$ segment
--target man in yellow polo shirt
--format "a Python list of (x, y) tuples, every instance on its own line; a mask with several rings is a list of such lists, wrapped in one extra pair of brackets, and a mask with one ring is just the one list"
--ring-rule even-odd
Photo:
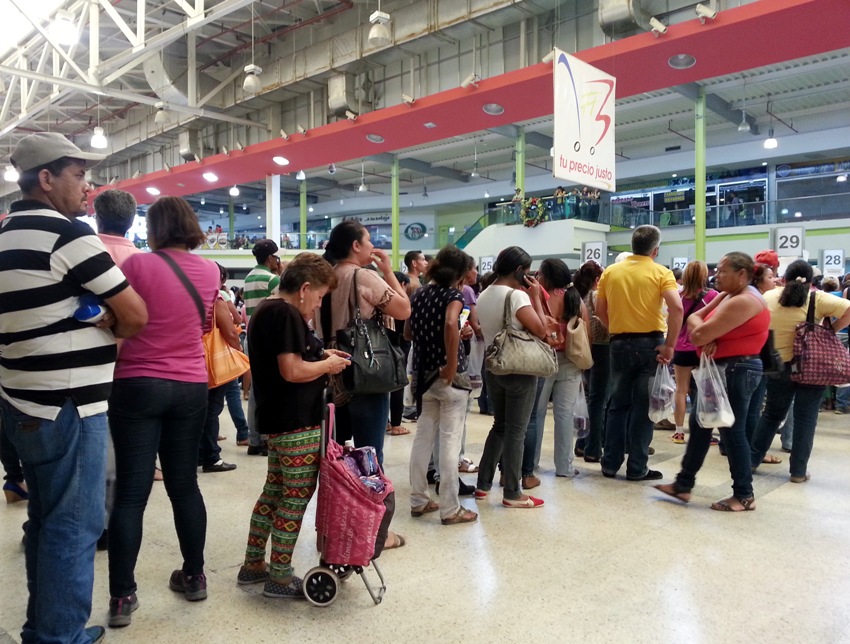
[[(672, 270), (655, 263), (661, 240), (660, 229), (645, 224), (635, 229), (631, 240), (633, 255), (605, 269), (599, 283), (596, 313), (611, 333), (610, 353), (611, 365), (611, 395), (607, 412), (604, 452), (601, 462), (603, 476), (613, 478), (623, 463), (628, 442), (627, 480), (633, 481), (662, 479), (662, 473), (648, 468), (648, 452), (652, 437), (653, 424), (648, 415), (649, 399), (649, 383), (655, 372), (658, 363), (669, 364), (682, 323), (683, 309)], [(665, 322), (662, 311), (664, 301), (668, 309), (666, 341), (664, 337)]]

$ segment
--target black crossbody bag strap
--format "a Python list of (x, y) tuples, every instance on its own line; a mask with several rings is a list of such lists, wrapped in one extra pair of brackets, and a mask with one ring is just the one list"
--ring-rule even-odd
[(202, 299), (197, 290), (189, 279), (173, 258), (161, 251), (154, 251), (155, 254), (163, 259), (169, 266), (181, 282), (193, 300), (199, 313), (202, 328), (206, 321), (205, 310)]

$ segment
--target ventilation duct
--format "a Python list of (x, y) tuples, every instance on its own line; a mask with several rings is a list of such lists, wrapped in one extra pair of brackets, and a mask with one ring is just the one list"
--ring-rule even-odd
[(179, 152), (180, 156), (186, 161), (193, 161), (197, 158), (204, 158), (203, 149), (201, 139), (201, 130), (192, 128), (179, 132), (178, 136)]
[(365, 101), (358, 100), (356, 82), (356, 76), (352, 74), (343, 73), (331, 76), (328, 81), (328, 105), (330, 114), (340, 118), (346, 118), (346, 112), (350, 112), (359, 114), (366, 105)]
[(603, 32), (611, 38), (630, 35), (638, 29), (650, 31), (649, 20), (650, 14), (644, 10), (642, 0), (599, 0), (598, 15), (600, 26)]
[[(172, 44), (162, 52), (145, 60), (143, 66), (145, 77), (154, 93), (165, 102), (185, 106), (189, 105), (188, 94), (188, 77), (187, 73), (188, 61), (186, 41), (182, 40)], [(198, 88), (199, 96), (204, 96), (216, 86), (216, 81), (203, 72), (198, 74)], [(210, 104), (215, 104), (213, 99)]]

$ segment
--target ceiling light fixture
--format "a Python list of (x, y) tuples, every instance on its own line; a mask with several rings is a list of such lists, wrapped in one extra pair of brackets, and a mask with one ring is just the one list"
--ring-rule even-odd
[(165, 103), (160, 101), (155, 104), (156, 110), (157, 110), (154, 119), (154, 123), (158, 125), (163, 125), (169, 122), (169, 118), (168, 114), (166, 110)]
[(423, 179), (423, 187), (422, 198), (425, 199), (429, 198), (427, 187), (426, 179), (424, 177)]
[(234, 185), (234, 186), (230, 188), (229, 193), (230, 196), (234, 197), (238, 197), (240, 193), (238, 186)]
[(296, 174), (296, 180), (301, 181), (305, 181), (306, 179), (306, 175), (304, 171), (303, 170), (299, 170)]
[(160, 195), (160, 191), (157, 187), (150, 186), (146, 188), (146, 191), (151, 195), (156, 196)]
[(60, 45), (69, 46), (76, 44), (79, 38), (78, 33), (73, 21), (74, 15), (69, 11), (61, 9), (56, 12), (53, 20), (48, 28), (48, 32)]
[(366, 134), (366, 138), (369, 142), (377, 144), (382, 144), (386, 140), (381, 135), (375, 134)]
[(848, 178), (848, 174), (841, 174), (843, 175), (839, 175), (836, 177), (836, 181), (841, 183), (846, 182), (847, 182)]
[(205, 205), (205, 198), (203, 197), (200, 198), (200, 203), (201, 205)]
[(224, 214), (224, 208), (222, 207), (219, 208), (219, 213), (222, 214)]
[(778, 141), (774, 135), (774, 128), (771, 126), (769, 129), (768, 138), (764, 141), (763, 145), (765, 149), (774, 149), (778, 147)]
[(286, 157), (280, 156), (275, 156), (274, 155), (273, 160), (277, 165), (284, 166), (289, 165), (289, 161)]
[(649, 20), (651, 31), (656, 38), (660, 35), (666, 34), (668, 27), (655, 17), (651, 17)]
[(747, 118), (746, 107), (746, 89), (747, 79), (745, 75), (742, 75), (743, 79), (743, 96), (741, 114), (742, 112), (742, 118), (741, 123), (737, 126), (737, 131), (741, 133), (751, 133), (751, 127), (749, 122)]
[(482, 106), (482, 110), (487, 114), (492, 116), (496, 116), (500, 115), (504, 113), (505, 109), (502, 105), (495, 103), (488, 103)]
[(262, 84), (258, 76), (262, 73), (262, 68), (256, 65), (254, 60), (255, 48), (255, 41), (254, 26), (255, 22), (254, 15), (254, 7), (252, 1), (251, 6), (251, 63), (243, 68), (246, 75), (242, 87), (246, 93), (256, 94), (262, 88)]
[(248, 209), (248, 207), (246, 203), (243, 203), (242, 208), (243, 211), (247, 211)]
[(671, 56), (668, 60), (668, 64), (671, 68), (679, 70), (689, 69), (696, 64), (696, 58), (689, 54), (684, 53), (682, 54), (678, 54)]
[(108, 142), (102, 127), (98, 126), (94, 128), (93, 133), (91, 140), (91, 147), (97, 149), (104, 149), (108, 147)]
[(214, 172), (207, 172), (203, 173), (203, 178), (208, 182), (212, 183), (218, 181), (218, 176), (213, 173)]
[(17, 182), (19, 178), (19, 174), (15, 168), (11, 164), (6, 166), (4, 174), (4, 180), (8, 182)]
[(718, 12), (714, 9), (706, 6), (700, 3), (697, 3), (694, 8), (695, 12), (699, 19), (702, 24), (704, 24), (708, 18), (708, 20), (714, 20), (716, 17)]
[(313, 206), (309, 206), (308, 208), (308, 212), (312, 213), (313, 211), (314, 213), (314, 209)]
[(468, 75), (461, 83), (461, 88), (467, 88), (470, 86), (477, 88), (479, 83), (481, 82), (481, 78), (477, 74), (473, 72)]
[(328, 173), (332, 175), (336, 173), (336, 167), (334, 163), (330, 163), (328, 167)]
[(391, 21), (391, 16), (387, 13), (381, 11), (381, 5), (380, 0), (378, 2), (378, 10), (374, 12), (370, 15), (369, 20), (372, 25), (368, 35), (368, 43), (373, 47), (383, 47), (391, 44), (391, 36), (387, 24)]
[(100, 125), (100, 116), (99, 95), (97, 101), (97, 127), (94, 128), (90, 144), (92, 148), (99, 149), (104, 149), (108, 147), (108, 142), (103, 129)]
[(477, 158), (477, 139), (474, 145), (474, 166), (472, 171), (470, 174), (470, 178), (476, 178), (480, 176), (478, 163)]
[(485, 198), (489, 198), (490, 196), (490, 194), (488, 190), (485, 190), (484, 196)]

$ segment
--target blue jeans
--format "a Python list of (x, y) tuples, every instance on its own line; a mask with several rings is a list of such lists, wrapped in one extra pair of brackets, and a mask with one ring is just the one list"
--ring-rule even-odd
[[(850, 387), (837, 388), (836, 395), (836, 409), (842, 411), (847, 411), (850, 406)], [(848, 332), (838, 333), (837, 335), (846, 350), (848, 347)]]
[(16, 483), (20, 483), (24, 481), (22, 466), (16, 450), (9, 437), (8, 432), (4, 432), (2, 426), (2, 417), (0, 417), (0, 461), (4, 470), (4, 480)]
[(371, 446), (375, 448), (379, 463), (383, 463), (383, 446), (389, 412), (389, 393), (379, 394), (356, 395), (344, 407), (337, 409), (338, 439), (353, 438), (356, 447)]
[(761, 415), (762, 407), (766, 392), (767, 377), (763, 374), (757, 387), (753, 393), (746, 421), (746, 435), (748, 444), (752, 445), (752, 439), (757, 425)]
[(183, 560), (182, 570), (188, 576), (203, 573), (206, 530), (206, 509), (197, 481), (197, 467), (199, 444), (206, 414), (208, 388), (206, 383), (189, 383), (153, 378), (128, 378), (115, 381), (109, 403), (109, 421), (115, 449), (117, 478), (114, 504), (109, 525), (109, 584), (111, 597), (126, 597), (137, 591), (134, 571), (142, 539), (143, 516), (152, 486), (157, 453), (160, 459), (165, 489), (171, 502), (176, 531)]
[(19, 455), (29, 492), (27, 537), (25, 551), (27, 583), (29, 594), (26, 619), (21, 635), (23, 643), (43, 642), (80, 644), (90, 642), (91, 638), (83, 631), (90, 616), (93, 587), (95, 545), (103, 530), (104, 518), (107, 423), (105, 414), (80, 418), (73, 402), (68, 399), (53, 422), (23, 414), (4, 400), (0, 399), (3, 429)]
[(589, 371), (588, 380), (587, 400), (589, 415), (589, 432), (584, 443), (584, 456), (594, 458), (601, 459), (605, 430), (606, 409), (610, 394), (610, 352), (609, 345), (593, 344), (591, 350), (594, 363)]
[(236, 441), (248, 440), (249, 430), (247, 422), (242, 406), (242, 391), (239, 379), (235, 379), (226, 385), (225, 396), (228, 410), (232, 421), (236, 429)]
[[(740, 500), (753, 497), (752, 475), (746, 431), (749, 414), (756, 405), (755, 395), (760, 386), (762, 377), (762, 361), (757, 359), (739, 361), (731, 361), (724, 364), (718, 363), (719, 368), (725, 366), (726, 390), (735, 419), (731, 428), (719, 428), (721, 439), (727, 454), (730, 471), (733, 481), (733, 495)], [(712, 429), (701, 427), (698, 422), (696, 408), (694, 404), (689, 417), (689, 436), (685, 454), (682, 461), (682, 467), (676, 479), (676, 491), (689, 491), (694, 487), (697, 473), (701, 468), (709, 451)]]
[[(543, 423), (538, 423), (538, 408), (540, 399), (546, 378), (538, 377), (536, 382), (534, 403), (533, 404), (526, 430), (523, 448), (523, 454), (521, 466), (521, 473), (522, 477), (532, 476), (539, 463), (539, 459), (538, 442), (542, 443), (542, 427)], [(539, 442), (538, 440), (538, 434), (541, 438)]]
[(786, 370), (779, 376), (768, 378), (767, 384), (765, 408), (754, 433), (751, 454), (753, 467), (759, 467), (793, 401), (793, 441), (790, 459), (790, 475), (795, 476), (805, 476), (807, 472), (807, 464), (811, 454), (821, 400), (825, 387), (799, 384), (790, 379), (790, 363), (786, 363)]
[(508, 375), (498, 376), (487, 372), (485, 376), (494, 415), (493, 425), (487, 437), (480, 462), (477, 484), (478, 489), (487, 491), (491, 489), (496, 467), (501, 460), (504, 478), (503, 497), (507, 500), (516, 500), (521, 498), (520, 482), (521, 466), (526, 430), (533, 407), (536, 394), (536, 377), (523, 375)]
[(617, 472), (625, 459), (626, 445), (628, 440), (627, 478), (640, 478), (648, 472), (648, 450), (652, 439), (653, 423), (648, 417), (649, 395), (649, 383), (657, 368), (656, 347), (664, 341), (659, 333), (657, 337), (643, 337), (613, 338), (610, 345), (610, 363), (617, 366), (611, 372), (611, 392), (605, 428), (604, 454), (601, 461), (601, 467), (604, 472), (612, 474)]

